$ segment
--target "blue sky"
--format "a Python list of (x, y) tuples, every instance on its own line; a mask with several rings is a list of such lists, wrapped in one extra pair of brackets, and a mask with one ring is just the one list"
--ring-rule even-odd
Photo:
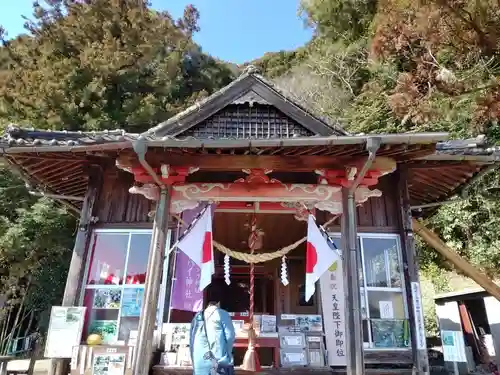
[[(195, 40), (201, 45), (204, 51), (218, 58), (239, 64), (260, 57), (266, 52), (293, 49), (302, 45), (310, 39), (312, 31), (304, 27), (303, 22), (297, 14), (298, 0), (151, 0), (155, 9), (166, 9), (175, 17), (180, 17), (186, 4), (194, 4), (201, 13), (200, 23), (201, 31), (195, 36)], [(8, 2), (4, 0), (0, 12), (0, 25), (5, 26), (11, 38), (23, 31), (23, 22), (22, 15), (31, 15), (31, 8), (32, 0), (17, 0)]]

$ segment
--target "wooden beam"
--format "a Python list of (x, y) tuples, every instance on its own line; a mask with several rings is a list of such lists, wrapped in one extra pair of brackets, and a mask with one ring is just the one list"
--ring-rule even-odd
[[(176, 167), (184, 167), (189, 166), (198, 167), (202, 170), (213, 171), (240, 171), (243, 169), (270, 169), (274, 171), (281, 171), (300, 172), (307, 171), (312, 172), (317, 169), (338, 169), (342, 170), (347, 167), (362, 167), (366, 158), (359, 158), (344, 157), (338, 158), (330, 156), (285, 156), (263, 155), (183, 155), (171, 154), (161, 155), (150, 151), (146, 156), (147, 161), (154, 167), (158, 167), (163, 164), (167, 164)], [(395, 161), (386, 157), (377, 157), (374, 162), (372, 168), (384, 171), (393, 171), (396, 165)], [(135, 156), (129, 155), (121, 155), (118, 159), (119, 164), (124, 167), (133, 167), (140, 166)]]
[(459, 270), (463, 272), (467, 276), (473, 280), (483, 288), (491, 295), (500, 301), (500, 287), (483, 273), (461, 257), (441, 240), (438, 235), (426, 227), (419, 221), (413, 218), (412, 222), (415, 233), (419, 235), (424, 241), (436, 250), (449, 261)]
[(420, 292), (419, 267), (413, 235), (411, 234), (412, 230), (410, 199), (408, 188), (408, 170), (404, 167), (397, 170), (397, 201), (399, 208), (399, 231), (401, 240), (404, 282), (406, 292), (405, 296), (408, 307), (408, 312), (413, 363), (418, 374), (429, 374), (429, 361), (426, 346), (426, 342), (425, 333), (423, 327), (423, 316), (419, 310), (422, 308), (419, 303), (422, 299), (421, 295), (416, 295), (419, 290)]

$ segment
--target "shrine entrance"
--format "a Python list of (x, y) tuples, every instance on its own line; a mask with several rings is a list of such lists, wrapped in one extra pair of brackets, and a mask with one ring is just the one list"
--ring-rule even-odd
[[(227, 285), (222, 276), (214, 277), (211, 284), (207, 288), (204, 298), (207, 301), (216, 301), (220, 302), (221, 307), (230, 312), (238, 314), (244, 313), (248, 313), (249, 303), (249, 280), (248, 271), (246, 271), (246, 275), (242, 274), (233, 274), (231, 277), (231, 284)], [(263, 274), (255, 276), (255, 314), (275, 314), (274, 301), (274, 280), (268, 275)]]
[[(261, 249), (256, 253), (268, 253), (278, 251), (298, 241), (306, 235), (306, 222), (300, 217), (289, 211), (269, 210), (256, 214), (254, 205), (247, 203), (245, 208), (224, 208), (216, 209), (213, 221), (213, 239), (231, 250), (249, 254), (249, 238), (251, 231), (251, 221), (255, 220), (260, 233)], [(278, 317), (282, 314), (318, 313), (318, 306), (314, 297), (308, 303), (300, 302), (300, 286), (304, 284), (305, 272), (305, 244), (300, 244), (286, 256), (289, 284), (286, 288), (281, 281), (282, 256), (254, 264), (253, 313), (257, 316), (269, 316)], [(237, 331), (240, 323), (250, 321), (250, 282), (251, 267), (248, 262), (233, 258), (229, 259), (229, 286), (226, 281), (224, 264), (225, 254), (215, 249), (215, 274), (210, 285), (205, 290), (204, 301), (220, 301), (221, 307), (232, 314)], [(276, 364), (278, 340), (277, 335), (269, 335), (267, 345), (258, 349), (261, 365), (270, 367)], [(235, 366), (241, 365), (247, 348), (247, 340), (240, 337), (234, 350)], [(245, 207), (243, 202), (233, 204)], [(304, 311), (301, 306), (307, 305)]]

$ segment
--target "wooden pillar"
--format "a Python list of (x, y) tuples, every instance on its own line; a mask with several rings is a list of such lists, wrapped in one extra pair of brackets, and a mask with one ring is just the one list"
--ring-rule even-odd
[(406, 299), (409, 316), (411, 341), (414, 369), (414, 373), (420, 375), (429, 374), (429, 366), (422, 306), (420, 289), (418, 260), (416, 252), (412, 227), (412, 219), (409, 196), (407, 181), (408, 175), (407, 169), (400, 169), (396, 172), (398, 189), (399, 223), (402, 252), (403, 269), (406, 294)]
[(153, 338), (157, 312), (160, 288), (166, 243), (166, 236), (168, 228), (171, 188), (163, 188), (160, 193), (160, 197), (157, 203), (148, 260), (145, 284), (138, 331), (137, 342), (135, 349), (135, 359), (133, 365), (133, 375), (148, 375), (152, 356), (153, 344)]
[[(92, 229), (91, 227), (95, 203), (97, 200), (102, 181), (102, 168), (90, 166), (89, 173), (88, 188), (83, 203), (78, 226), (78, 231), (76, 237), (64, 292), (62, 302), (62, 306), (75, 306), (79, 304), (79, 298), (83, 285), (83, 278), (85, 271), (85, 266)], [(51, 363), (48, 373), (51, 375), (63, 375), (67, 360), (59, 359), (54, 359)]]
[(82, 286), (85, 264), (87, 256), (87, 252), (92, 230), (91, 229), (92, 219), (94, 210), (94, 206), (98, 196), (102, 179), (102, 172), (100, 168), (90, 169), (88, 187), (84, 200), (78, 225), (78, 231), (76, 237), (69, 269), (64, 293), (62, 302), (62, 306), (74, 306), (78, 305), (79, 296)]

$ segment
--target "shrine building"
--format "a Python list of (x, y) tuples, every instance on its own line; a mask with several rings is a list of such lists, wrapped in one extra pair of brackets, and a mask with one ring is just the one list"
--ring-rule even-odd
[[(62, 306), (86, 306), (80, 348), (85, 348), (88, 335), (98, 332), (103, 338), (102, 346), (127, 352), (127, 370), (136, 375), (145, 375), (150, 367), (155, 374), (191, 373), (186, 341), (186, 325), (208, 300), (216, 298), (233, 317), (237, 335), (234, 355), (238, 367), (249, 343), (244, 328), (250, 317), (256, 322), (257, 348), (263, 371), (289, 371), (300, 368), (331, 373), (345, 373), (346, 368), (358, 374), (381, 368), (390, 372), (427, 374), (429, 370), (416, 254), (412, 230), (412, 214), (428, 215), (444, 202), (466, 190), (470, 183), (495, 168), (500, 156), (481, 139), (449, 141), (447, 133), (349, 134), (337, 122), (318, 116), (250, 67), (229, 85), (141, 135), (119, 130), (89, 132), (49, 131), (10, 126), (1, 140), (4, 160), (21, 175), (33, 193), (55, 199), (80, 219)], [(201, 292), (197, 290), (201, 270), (175, 244), (204, 209), (212, 209), (215, 269), (211, 284)], [(313, 215), (334, 250), (343, 257), (318, 280), (315, 294), (308, 302), (305, 298), (305, 239), (309, 214)], [(248, 240), (254, 222), (258, 228), (259, 249), (250, 253)], [(84, 364), (91, 351), (78, 351), (76, 362)]]

